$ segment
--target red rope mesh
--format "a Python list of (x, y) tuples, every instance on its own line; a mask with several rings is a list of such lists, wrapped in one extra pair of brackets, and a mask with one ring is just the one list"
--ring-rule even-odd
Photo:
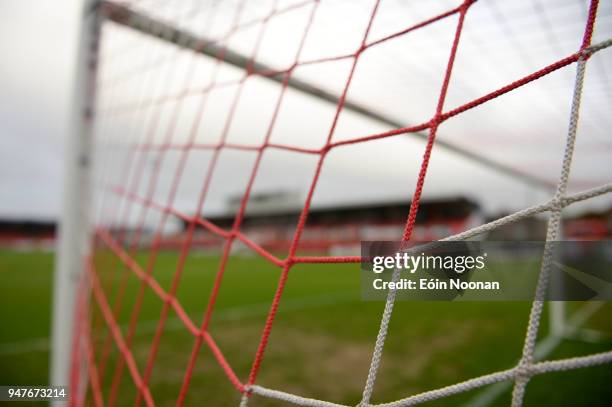
[[(112, 185), (106, 191), (119, 197), (111, 207), (106, 199), (101, 207), (110, 212), (113, 221), (124, 226), (131, 217), (133, 206), (140, 207), (137, 226), (130, 242), (125, 231), (115, 238), (102, 225), (96, 228), (96, 237), (115, 257), (104, 282), (92, 259), (88, 260), (87, 275), (93, 294), (93, 308), (100, 312), (99, 319), (84, 312), (77, 314), (77, 333), (73, 353), (73, 385), (78, 385), (79, 358), (82, 340), (86, 341), (91, 398), (94, 405), (115, 405), (125, 366), (138, 391), (136, 404), (155, 405), (148, 384), (153, 370), (160, 341), (169, 312), (173, 311), (195, 340), (178, 395), (177, 406), (184, 403), (201, 346), (206, 345), (229, 380), (238, 391), (245, 392), (245, 385), (255, 384), (290, 270), (296, 264), (359, 263), (359, 256), (297, 256), (297, 249), (308, 218), (310, 207), (326, 156), (333, 148), (427, 130), (428, 137), (402, 239), (409, 240), (413, 231), (429, 163), (438, 128), (444, 121), (577, 61), (580, 55), (579, 51), (481, 97), (444, 112), (444, 104), (466, 14), (475, 0), (465, 0), (461, 5), (382, 38), (374, 40), (368, 38), (380, 1), (375, 1), (359, 47), (354, 53), (307, 61), (300, 61), (301, 53), (316, 15), (319, 2), (315, 0), (306, 1), (281, 9), (274, 4), (267, 16), (239, 24), (245, 0), (236, 6), (231, 30), (216, 42), (224, 46), (237, 32), (260, 24), (257, 40), (250, 56), (250, 65), (254, 63), (268, 23), (274, 18), (294, 9), (310, 7), (309, 16), (292, 63), (287, 69), (263, 72), (247, 69), (241, 78), (229, 81), (218, 81), (218, 72), (223, 63), (226, 47), (219, 54), (208, 85), (199, 89), (190, 87), (191, 76), (196, 68), (193, 61), (180, 93), (170, 94), (162, 91), (169, 88), (174, 72), (172, 63), (180, 52), (178, 48), (170, 55), (156, 59), (133, 71), (99, 81), (110, 94), (108, 109), (100, 108), (97, 115), (106, 118), (138, 111), (146, 116), (144, 137), (129, 150), (122, 169), (128, 188)], [(458, 21), (434, 116), (426, 122), (411, 126), (334, 142), (333, 138), (360, 56), (370, 48), (403, 36), (457, 14)], [(282, 270), (248, 378), (244, 384), (230, 366), (208, 329), (231, 249), (237, 240)], [(248, 238), (240, 229), (249, 199), (264, 153), (268, 148), (318, 156), (318, 160), (303, 208), (300, 214), (288, 254), (284, 259), (279, 258)], [(344, 59), (353, 60), (324, 145), (321, 149), (311, 149), (269, 142), (293, 72), (300, 66), (325, 63)], [(224, 241), (223, 251), (207, 306), (199, 326), (190, 318), (176, 297), (181, 275), (192, 246), (194, 231), (200, 226)], [(256, 152), (256, 158), (232, 228), (224, 230), (200, 215), (221, 153), (224, 149)], [(262, 144), (258, 146), (243, 145), (226, 141), (244, 85), (251, 76), (282, 76), (281, 88)], [(165, 224), (171, 215), (183, 220), (188, 226), (170, 289), (165, 291), (153, 276)], [(173, 206), (189, 153), (197, 150), (211, 150), (212, 155), (201, 189), (195, 214), (184, 214)], [(151, 290), (163, 304), (144, 370), (139, 370), (132, 353), (132, 343), (142, 304), (143, 295), (147, 289)], [(208, 144), (195, 142), (211, 91), (232, 85), (237, 87), (219, 142)], [(169, 150), (179, 150), (181, 154), (165, 204), (153, 201), (164, 157)], [(202, 95), (186, 144), (173, 142), (183, 99), (194, 94)], [(156, 68), (149, 81), (143, 81), (145, 91), (137, 102), (124, 105), (116, 104), (113, 96), (119, 86), (150, 68)], [(135, 259), (141, 240), (148, 210), (155, 210), (161, 214), (144, 270)], [(117, 322), (129, 276), (136, 277), (141, 283), (133, 308), (125, 338)], [(108, 398), (102, 396), (102, 383), (112, 344), (118, 349), (120, 357), (116, 365)], [(108, 332), (96, 362), (93, 340), (86, 329), (87, 319), (92, 319), (95, 327), (107, 326)], [(169, 102), (175, 103), (163, 142), (159, 145), (153, 142), (159, 127), (160, 109)], [(143, 197), (139, 194), (146, 164), (145, 153), (158, 153)], [(596, 6), (591, 8), (581, 51), (586, 47), (593, 30)], [(113, 304), (108, 303), (109, 293), (119, 277), (118, 289)], [(128, 47), (101, 56), (102, 60), (119, 57)], [(73, 404), (85, 404), (85, 399), (73, 400)], [(200, 57), (194, 51), (193, 60)]]

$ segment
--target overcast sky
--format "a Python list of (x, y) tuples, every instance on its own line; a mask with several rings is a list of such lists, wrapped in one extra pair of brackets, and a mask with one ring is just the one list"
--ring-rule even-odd
[(9, 0), (0, 2), (0, 13), (2, 20), (0, 27), (0, 48), (2, 52), (0, 67), (0, 169), (0, 215), (16, 217), (54, 217), (59, 211), (63, 152), (65, 136), (67, 132), (67, 110), (70, 92), (77, 27), (76, 22), (78, 1), (51, 2), (39, 0)]
[[(62, 164), (72, 83), (78, 1), (2, 0), (1, 5), (0, 46), (3, 52), (0, 68), (0, 217), (55, 218), (61, 204)], [(585, 2), (577, 0), (557, 0), (554, 7), (541, 7), (550, 2), (477, 2), (468, 14), (446, 105), (454, 108), (574, 52), (578, 48), (586, 14)], [(575, 69), (574, 65), (441, 125), (439, 137), (519, 169), (555, 181), (561, 155)], [(426, 122), (433, 112), (456, 21), (455, 17), (368, 50), (360, 62), (348, 97), (407, 124)], [(351, 202), (411, 199), (423, 145), (406, 135), (331, 152), (315, 194), (315, 205), (339, 204)], [(610, 73), (612, 52), (609, 48), (597, 54), (589, 64), (572, 190), (577, 190), (609, 182), (612, 158)], [(478, 200), (488, 211), (515, 210), (545, 199), (546, 194), (441, 150), (434, 150), (424, 196), (464, 195)], [(197, 64), (195, 80), (187, 85), (192, 90), (204, 86), (214, 64), (210, 60), (174, 50), (147, 39), (142, 47), (131, 46), (140, 38), (128, 30), (106, 26), (103, 53), (126, 47), (123, 59), (106, 59), (101, 67), (100, 82), (138, 70), (144, 60), (150, 67), (158, 57), (172, 57), (175, 83), (165, 89), (150, 90), (150, 96), (160, 96), (181, 89), (184, 73), (191, 62)], [(352, 2), (322, 2), (300, 59), (306, 60), (352, 52), (370, 12), (372, 1)], [(290, 90), (285, 99), (271, 141), (307, 147), (321, 147), (335, 108)], [(247, 80), (228, 138), (230, 142), (256, 144), (262, 141), (279, 86), (257, 77)], [(275, 151), (266, 152), (254, 191), (292, 190), (304, 196), (314, 173), (315, 157)], [(304, 7), (272, 20), (257, 58), (280, 69), (290, 60), (310, 10)], [(383, 1), (369, 37), (373, 41), (457, 5), (457, 1), (417, 2)], [(205, 207), (212, 212), (223, 211), (227, 198), (241, 193), (253, 163), (253, 153), (223, 152)], [(171, 105), (156, 112), (140, 112), (113, 119), (100, 119), (98, 138), (127, 147), (141, 139), (152, 116), (159, 115), (157, 143), (167, 134)], [(190, 31), (213, 38), (222, 36), (233, 13), (234, 2), (227, 1), (216, 11), (216, 20), (204, 24), (211, 12), (210, 2), (186, 18), (176, 16), (177, 12), (159, 6), (150, 11), (167, 20), (177, 19)], [(210, 155), (201, 152), (190, 155), (174, 206), (192, 213)], [(298, 68), (294, 75), (340, 94), (350, 60)], [(215, 102), (205, 112), (196, 142), (217, 142), (235, 89), (215, 93)], [(117, 99), (128, 105), (143, 95), (143, 83), (157, 83), (151, 77), (162, 75), (163, 63), (112, 91), (103, 87), (99, 102), (102, 110)], [(383, 125), (344, 112), (333, 140), (347, 139), (387, 130)], [(175, 172), (179, 153), (167, 153), (154, 198), (165, 200)], [(185, 142), (200, 96), (196, 94), (184, 103), (173, 141)], [(612, 7), (603, 1), (594, 42), (612, 37)], [(229, 46), (242, 53), (250, 53), (258, 26), (232, 37)], [(244, 22), (266, 13), (268, 2), (248, 2)], [(104, 169), (117, 169), (124, 156), (116, 153)], [(241, 75), (240, 71), (222, 67), (224, 77)], [(598, 200), (598, 206), (611, 204), (609, 197)], [(145, 157), (148, 169), (155, 155)], [(116, 183), (125, 179), (119, 174), (114, 174)]]

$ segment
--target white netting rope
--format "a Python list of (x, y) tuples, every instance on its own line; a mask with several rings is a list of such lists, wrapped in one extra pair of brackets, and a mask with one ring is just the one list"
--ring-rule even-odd
[(522, 405), (526, 386), (531, 376), (530, 368), (533, 363), (533, 353), (537, 339), (537, 335), (543, 310), (551, 264), (553, 260), (553, 248), (552, 243), (558, 239), (561, 222), (561, 215), (563, 208), (561, 203), (567, 189), (576, 138), (580, 105), (583, 87), (586, 64), (586, 56), (582, 55), (578, 62), (570, 115), (570, 119), (561, 172), (551, 210), (548, 225), (541, 269), (535, 295), (530, 314), (522, 355), (518, 367), (518, 374), (516, 378), (512, 396), (512, 407), (518, 407)]
[[(612, 351), (589, 355), (552, 361), (534, 362), (534, 353), (539, 325), (544, 305), (545, 291), (547, 286), (550, 265), (553, 260), (552, 247), (550, 243), (558, 239), (563, 207), (612, 192), (612, 182), (568, 196), (566, 194), (577, 131), (580, 106), (587, 60), (591, 55), (612, 45), (612, 38), (593, 45), (583, 50), (578, 61), (567, 136), (560, 176), (555, 194), (550, 201), (521, 210), (502, 218), (443, 239), (440, 241), (461, 241), (491, 231), (500, 227), (540, 213), (550, 212), (541, 270), (529, 319), (522, 355), (518, 365), (510, 369), (485, 375), (452, 385), (418, 394), (392, 402), (380, 404), (369, 404), (379, 367), (396, 296), (395, 290), (390, 290), (387, 297), (362, 398), (359, 407), (401, 407), (414, 405), (464, 392), (470, 390), (499, 382), (511, 380), (515, 381), (512, 397), (512, 406), (517, 407), (522, 405), (527, 383), (531, 377), (538, 374), (589, 367), (612, 362)], [(296, 405), (315, 407), (337, 407), (342, 405), (316, 399), (308, 398), (256, 385), (246, 386), (246, 391), (241, 400), (240, 407), (247, 407), (249, 399), (248, 395), (255, 394), (288, 402)], [(394, 280), (400, 276), (397, 269), (392, 276)]]

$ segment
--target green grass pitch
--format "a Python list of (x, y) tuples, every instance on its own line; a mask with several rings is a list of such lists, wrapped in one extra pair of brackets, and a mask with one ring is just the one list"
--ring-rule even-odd
[[(339, 403), (355, 404), (360, 399), (384, 303), (361, 301), (358, 265), (300, 265), (292, 269), (257, 382), (262, 386)], [(390, 401), (513, 366), (520, 355), (530, 304), (526, 302), (481, 303), (475, 302), (398, 302), (395, 307), (380, 373), (376, 383), (373, 402)], [(0, 385), (39, 385), (47, 383), (53, 254), (39, 252), (0, 251)], [(257, 257), (232, 257), (229, 261), (209, 331), (241, 380), (246, 380), (279, 274), (279, 269)], [(612, 366), (604, 366), (535, 377), (527, 388), (526, 405), (605, 406), (612, 404)], [(158, 405), (173, 405), (182, 381), (194, 339), (171, 311), (164, 331), (150, 383), (152, 395)], [(207, 347), (202, 346), (191, 383), (187, 406), (236, 406), (240, 396), (230, 384)], [(194, 254), (187, 261), (177, 297), (197, 325), (201, 321), (218, 264), (218, 258)], [(161, 301), (147, 288), (133, 344), (133, 352), (139, 367), (143, 371), (162, 305)], [(96, 265), (107, 270), (115, 266), (119, 274), (127, 273), (128, 283), (119, 320), (125, 334), (140, 282), (107, 252), (96, 255)], [(566, 340), (551, 354), (550, 359), (583, 355), (610, 349), (611, 342), (588, 343)], [(157, 259), (154, 276), (165, 289), (169, 289), (178, 258), (176, 253), (162, 252)], [(132, 405), (134, 396), (134, 386), (126, 369), (121, 382), (118, 405)], [(454, 407), (468, 402), (479, 392), (473, 391), (427, 404)], [(118, 354), (112, 345), (103, 380), (106, 395), (112, 379)], [(609, 305), (602, 308), (594, 318), (610, 329)], [(278, 406), (282, 403), (254, 396), (252, 406)], [(107, 332), (103, 324), (95, 332), (96, 346), (101, 349)], [(509, 395), (507, 391), (494, 405), (509, 405)], [(112, 303), (118, 285), (116, 281), (108, 294)], [(137, 258), (143, 266), (147, 257), (144, 253)], [(111, 281), (105, 273), (101, 279), (105, 284)], [(546, 331), (547, 322), (544, 318), (541, 331)], [(100, 315), (94, 314), (94, 323), (98, 324)]]

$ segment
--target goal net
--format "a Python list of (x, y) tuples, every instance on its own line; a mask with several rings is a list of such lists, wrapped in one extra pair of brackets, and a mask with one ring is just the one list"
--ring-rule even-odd
[[(281, 366), (287, 359), (266, 360), (280, 312), (305, 302), (283, 304), (295, 276), (315, 272), (311, 286), (324, 287), (333, 271), (347, 264), (357, 270), (362, 259), (347, 247), (316, 253), (306, 250), (306, 242), (343, 238), (351, 230), (349, 225), (335, 237), (308, 225), (314, 209), (345, 204), (400, 199), (408, 205), (401, 228), (387, 228), (387, 240), (416, 241), (426, 196), (465, 194), (488, 202), (489, 208), (512, 208), (505, 215), (439, 231), (436, 239), (455, 241), (470, 239), (531, 218), (546, 216), (546, 243), (562, 240), (562, 215), (574, 206), (603, 207), (609, 202), (610, 117), (612, 98), (609, 79), (612, 35), (609, 4), (556, 2), (447, 1), (443, 2), (276, 0), (262, 2), (222, 1), (125, 0), (96, 2), (86, 7), (85, 92), (80, 126), (89, 140), (80, 157), (86, 183), (77, 227), (83, 232), (76, 257), (84, 270), (78, 281), (69, 367), (73, 405), (139, 405), (279, 405), (283, 402), (306, 406), (367, 405), (407, 406), (444, 398), (502, 382), (499, 393), (511, 387), (511, 405), (521, 406), (533, 379), (551, 373), (612, 363), (612, 351), (606, 350), (551, 360), (540, 360), (553, 347), (584, 323), (599, 304), (585, 304), (573, 317), (563, 303), (554, 303), (545, 313), (547, 283), (553, 248), (545, 244), (535, 297), (521, 332), (507, 335), (525, 338), (513, 364), (453, 383), (412, 391), (409, 382), (402, 398), (378, 397), (385, 344), (391, 339), (396, 292), (390, 290), (377, 326), (367, 327), (370, 359), (366, 370), (350, 371), (350, 349), (335, 363), (341, 340), (318, 346), (305, 325), (273, 343), (288, 347), (305, 337), (314, 354), (296, 356), (292, 366)], [(213, 326), (224, 306), (253, 294), (265, 310), (252, 330), (228, 311), (222, 335)], [(258, 229), (248, 218), (255, 213), (287, 213), (277, 247), (261, 243), (273, 231)], [(212, 375), (203, 365), (215, 365), (214, 374), (233, 389), (234, 395), (221, 404), (197, 384)], [(296, 379), (308, 365), (310, 358), (331, 382), (321, 395)], [(235, 277), (234, 268), (253, 273), (262, 263), (274, 270), (274, 283), (255, 295), (258, 277)], [(282, 371), (288, 378), (280, 388), (259, 381), (265, 369)], [(356, 381), (361, 383), (359, 393), (329, 390)], [(350, 319), (330, 322), (329, 330), (350, 330)], [(337, 306), (321, 297), (316, 300), (332, 314)], [(546, 337), (540, 324), (546, 316), (553, 332)], [(294, 201), (300, 205), (294, 214), (281, 204)], [(427, 371), (406, 360), (403, 370)], [(417, 332), (392, 344), (418, 341)], [(495, 389), (478, 399), (478, 404), (494, 397)], [(241, 341), (240, 334), (258, 338), (255, 342)], [(242, 314), (257, 313), (248, 304)], [(182, 336), (178, 346), (168, 335)]]

